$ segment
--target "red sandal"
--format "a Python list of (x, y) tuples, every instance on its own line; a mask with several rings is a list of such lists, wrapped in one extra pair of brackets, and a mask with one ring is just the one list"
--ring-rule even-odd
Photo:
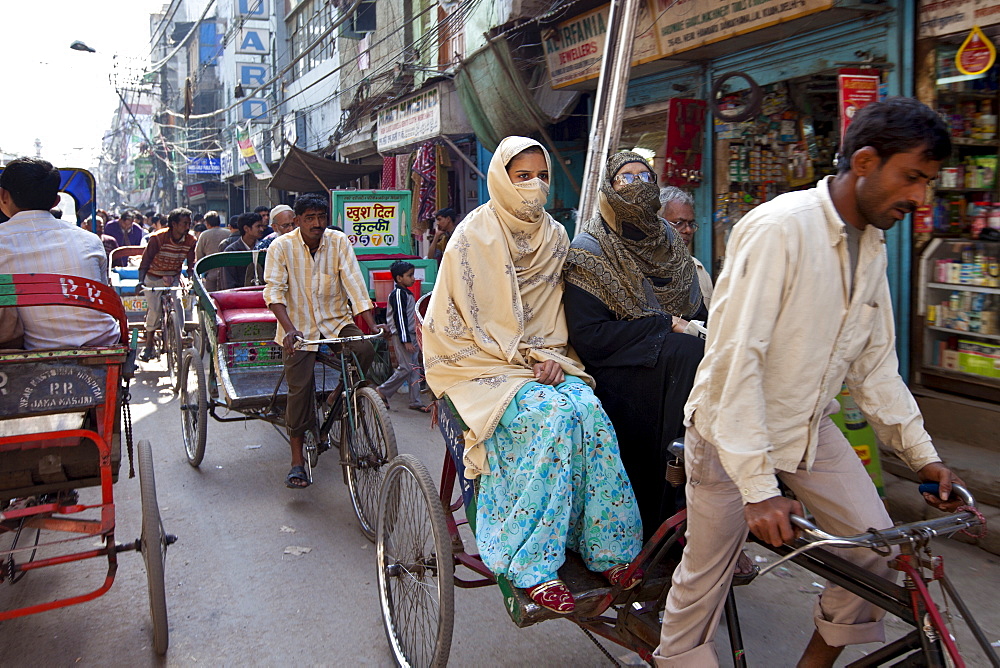
[(621, 586), (623, 591), (631, 590), (641, 582), (644, 576), (644, 572), (641, 568), (636, 570), (626, 582), (625, 576), (630, 564), (619, 564), (606, 570), (602, 573), (612, 586)]
[(566, 615), (572, 613), (575, 609), (575, 602), (571, 593), (563, 582), (557, 578), (528, 588), (526, 592), (533, 601), (545, 608), (558, 614)]

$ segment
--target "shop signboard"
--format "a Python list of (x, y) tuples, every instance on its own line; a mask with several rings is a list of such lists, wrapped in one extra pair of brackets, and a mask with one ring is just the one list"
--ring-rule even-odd
[(838, 74), (838, 98), (840, 121), (840, 137), (842, 143), (848, 127), (855, 114), (869, 104), (878, 100), (881, 80), (880, 74), (871, 70), (851, 69), (841, 69)]
[(341, 228), (348, 237), (357, 255), (411, 253), (412, 245), (409, 228), (411, 193), (403, 190), (360, 191), (356, 190), (331, 190), (332, 224)]
[(202, 156), (195, 158), (187, 158), (186, 174), (211, 174), (209, 175), (219, 174), (221, 169), (219, 157)]
[(656, 30), (660, 45), (660, 57), (666, 57), (729, 38), (802, 17), (813, 13), (830, 9), (836, 4), (834, 0), (653, 0), (653, 13), (656, 18)]
[[(543, 44), (553, 88), (561, 88), (597, 78), (600, 72), (600, 66), (604, 51), (610, 5), (608, 4), (558, 24), (556, 28), (543, 32)], [(638, 65), (660, 58), (660, 50), (649, 2), (641, 3), (632, 55), (632, 66)]]
[(433, 87), (412, 97), (400, 101), (379, 111), (377, 124), (378, 150), (383, 152), (409, 145), (439, 136), (441, 132), (441, 95), (438, 87)]
[(983, 27), (1000, 23), (1000, 0), (920, 0), (918, 14), (918, 38), (934, 37), (970, 31), (976, 26)]
[(978, 26), (974, 26), (956, 54), (956, 66), (962, 74), (973, 76), (983, 74), (992, 67), (996, 59), (996, 50), (990, 39), (986, 36)]

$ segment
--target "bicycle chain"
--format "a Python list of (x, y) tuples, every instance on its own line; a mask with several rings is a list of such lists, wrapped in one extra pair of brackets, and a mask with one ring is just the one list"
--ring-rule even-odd
[(131, 398), (128, 381), (123, 382), (123, 410), (124, 428), (126, 439), (127, 456), (129, 461), (129, 478), (135, 478), (135, 473), (133, 455), (133, 442), (131, 412), (129, 403)]

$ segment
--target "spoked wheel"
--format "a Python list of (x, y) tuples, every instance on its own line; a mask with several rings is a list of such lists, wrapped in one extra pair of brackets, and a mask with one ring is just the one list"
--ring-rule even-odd
[(180, 374), (180, 406), (182, 422), (182, 434), (186, 456), (190, 465), (197, 467), (202, 461), (205, 453), (207, 433), (207, 381), (202, 359), (194, 348), (189, 348), (184, 355), (183, 367)]
[(393, 373), (393, 369), (388, 342), (384, 339), (377, 339), (373, 341), (373, 346), (375, 350), (375, 356), (369, 368), (367, 379), (376, 385), (379, 385), (386, 381)]
[(181, 379), (181, 365), (183, 353), (182, 344), (183, 339), (184, 317), (183, 307), (179, 298), (174, 299), (170, 317), (164, 317), (164, 334), (167, 359), (167, 365), (171, 388), (175, 393), (179, 390)]
[(353, 505), (364, 535), (372, 541), (375, 536), (375, 518), (381, 481), (386, 465), (397, 456), (397, 450), (394, 432), (392, 428), (387, 409), (373, 388), (361, 387), (354, 392), (355, 411), (344, 431), (344, 439), (348, 448), (349, 461), (346, 472)]
[(149, 600), (153, 629), (153, 645), (157, 654), (164, 655), (168, 649), (169, 640), (164, 575), (164, 564), (167, 545), (167, 537), (163, 529), (157, 502), (151, 448), (149, 440), (140, 440), (137, 444), (142, 512), (141, 549), (146, 569)]
[(385, 630), (395, 661), (399, 666), (428, 667), (446, 666), (449, 657), (454, 621), (454, 566), (451, 543), (441, 501), (425, 466), (412, 455), (403, 455), (394, 459), (387, 467), (379, 496), (376, 529), (376, 553), (379, 592)]

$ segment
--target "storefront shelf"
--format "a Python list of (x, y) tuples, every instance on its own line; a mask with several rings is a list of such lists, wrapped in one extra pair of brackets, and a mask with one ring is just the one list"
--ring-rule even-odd
[(979, 338), (1000, 341), (1000, 335), (985, 334), (976, 332), (965, 331), (931, 325), (927, 325), (928, 329), (936, 331), (967, 336), (975, 338)]
[(1000, 294), (1000, 288), (989, 287), (961, 284), (939, 283), (936, 282), (932, 283), (928, 283), (926, 287), (930, 288), (954, 291), (964, 291), (991, 294)]
[(1000, 379), (996, 379), (952, 369), (925, 364), (922, 370), (926, 373), (930, 373), (948, 378), (959, 379), (977, 383), (991, 387), (1000, 387)]
[(951, 141), (954, 145), (963, 146), (972, 146), (991, 147), (995, 148), (1000, 147), (1000, 142), (993, 140), (984, 140), (961, 137), (952, 137)]
[(934, 190), (944, 192), (990, 192), (994, 190), (994, 187), (982, 188), (968, 188), (946, 187), (938, 187)]
[(960, 92), (944, 90), (938, 90), (938, 97), (951, 98), (957, 98), (973, 100), (992, 100), (997, 98), (997, 92)]

